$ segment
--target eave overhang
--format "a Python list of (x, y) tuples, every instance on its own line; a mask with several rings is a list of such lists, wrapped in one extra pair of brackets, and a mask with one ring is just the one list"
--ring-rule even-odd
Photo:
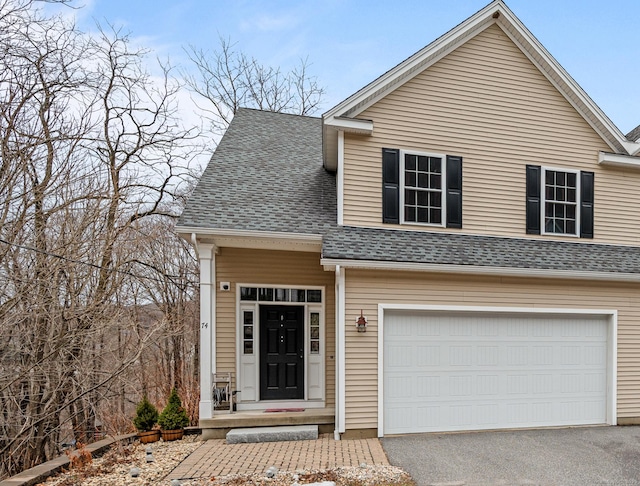
[(600, 165), (607, 166), (619, 167), (629, 169), (640, 169), (640, 157), (627, 155), (603, 152), (599, 152), (598, 161)]
[(333, 116), (326, 118), (323, 117), (323, 153), (324, 167), (331, 172), (336, 172), (338, 164), (338, 132), (341, 131), (361, 135), (371, 135), (373, 132), (373, 121), (339, 116)]
[(289, 251), (320, 252), (322, 245), (322, 235), (312, 234), (260, 231), (228, 229), (206, 228), (180, 226), (175, 229), (177, 234), (191, 243), (195, 246), (200, 243), (212, 244), (217, 248), (231, 247), (237, 248), (276, 250)]

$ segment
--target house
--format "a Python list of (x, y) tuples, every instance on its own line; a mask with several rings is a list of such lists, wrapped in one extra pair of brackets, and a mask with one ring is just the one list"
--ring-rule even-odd
[(264, 410), (298, 408), (313, 412), (340, 438), (424, 432), (602, 424), (640, 424), (640, 128), (625, 137), (501, 0), (497, 0), (318, 118), (245, 110), (238, 111), (179, 221), (179, 232), (194, 243), (201, 263), (201, 424), (212, 438), (221, 418), (212, 399), (212, 372), (231, 372), (238, 392), (234, 425), (249, 424)]

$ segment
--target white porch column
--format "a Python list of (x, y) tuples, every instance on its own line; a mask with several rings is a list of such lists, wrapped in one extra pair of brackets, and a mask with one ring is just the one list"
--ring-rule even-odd
[(200, 390), (199, 419), (208, 419), (213, 417), (212, 396), (212, 374), (216, 368), (216, 305), (215, 246), (211, 244), (198, 244), (197, 249), (200, 266)]

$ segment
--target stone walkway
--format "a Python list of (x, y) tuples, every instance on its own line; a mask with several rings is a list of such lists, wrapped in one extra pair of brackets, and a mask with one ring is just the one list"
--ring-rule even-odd
[(378, 439), (367, 439), (335, 441), (332, 435), (326, 434), (315, 440), (242, 444), (228, 444), (222, 439), (206, 441), (168, 475), (166, 479), (188, 479), (216, 477), (231, 474), (242, 474), (263, 473), (269, 466), (275, 466), (280, 470), (290, 471), (333, 468), (343, 466), (357, 466), (363, 463), (370, 465), (390, 465)]

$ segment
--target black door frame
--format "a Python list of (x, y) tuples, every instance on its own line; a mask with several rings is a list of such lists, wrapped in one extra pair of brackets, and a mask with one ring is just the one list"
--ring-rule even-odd
[[(277, 400), (281, 401), (292, 400), (304, 400), (306, 392), (306, 362), (305, 337), (306, 333), (305, 324), (305, 305), (260, 304), (258, 310), (259, 341), (258, 345), (259, 351), (259, 377), (258, 392), (260, 401)], [(286, 333), (286, 325), (283, 321), (279, 335), (280, 343), (278, 355), (273, 358), (277, 364), (285, 365), (278, 367), (278, 375), (279, 390), (269, 390), (267, 386), (269, 358), (267, 354), (268, 344), (266, 313), (271, 310), (284, 313), (295, 310), (296, 341), (288, 353), (285, 347), (287, 343), (285, 339)], [(295, 376), (296, 386), (286, 390), (286, 382), (287, 364), (295, 364), (296, 365)], [(284, 318), (284, 314), (281, 314), (281, 322)]]

